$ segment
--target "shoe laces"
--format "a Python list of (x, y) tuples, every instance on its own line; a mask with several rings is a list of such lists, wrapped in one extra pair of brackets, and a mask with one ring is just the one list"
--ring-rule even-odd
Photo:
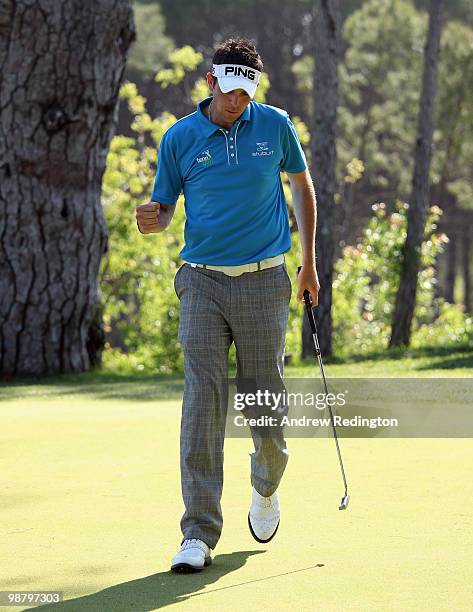
[(264, 497), (259, 494), (258, 495), (257, 502), (259, 506), (263, 508), (267, 508), (272, 507), (272, 496), (268, 497)]
[(181, 547), (181, 551), (182, 550), (195, 547), (202, 548), (201, 544), (200, 543), (201, 541), (197, 539), (186, 539), (183, 543)]

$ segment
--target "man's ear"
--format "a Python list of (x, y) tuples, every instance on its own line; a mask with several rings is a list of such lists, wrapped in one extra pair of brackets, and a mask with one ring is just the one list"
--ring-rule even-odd
[(213, 75), (212, 76), (211, 72), (207, 72), (206, 78), (208, 87), (210, 91), (213, 91), (215, 85), (215, 81)]

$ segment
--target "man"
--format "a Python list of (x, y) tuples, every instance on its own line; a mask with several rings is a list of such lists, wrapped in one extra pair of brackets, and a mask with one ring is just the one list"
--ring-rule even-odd
[[(291, 247), (287, 209), (280, 176), (280, 171), (286, 171), (290, 181), (303, 254), (303, 264), (298, 279), (297, 301), (303, 302), (303, 291), (307, 289), (316, 305), (319, 288), (315, 262), (316, 199), (306, 160), (294, 127), (285, 111), (253, 101), (263, 67), (258, 51), (250, 41), (240, 38), (226, 40), (215, 52), (212, 72), (207, 72), (207, 82), (212, 96), (199, 103), (195, 112), (176, 122), (164, 135), (160, 145), (156, 178), (150, 203), (138, 206), (136, 212), (138, 227), (143, 234), (161, 232), (170, 224), (180, 192), (184, 193), (186, 214), (185, 245), (180, 254), (185, 263), (176, 274), (173, 285), (180, 302), (179, 338), (184, 354), (185, 380), (181, 426), (181, 481), (185, 512), (181, 520), (183, 538), (180, 551), (173, 559), (171, 569), (177, 572), (199, 571), (211, 563), (211, 554), (220, 536), (223, 522), (220, 502), (223, 483), (223, 452), (227, 399), (228, 353), (231, 343), (235, 342), (237, 359), (237, 380), (282, 379), (285, 338), (292, 287), (283, 256)], [(279, 524), (280, 512), (277, 490), (289, 457), (281, 428), (268, 437), (252, 427), (255, 450), (251, 455), (251, 483), (253, 487), (248, 522), (253, 537), (260, 542), (268, 542), (275, 534)]]

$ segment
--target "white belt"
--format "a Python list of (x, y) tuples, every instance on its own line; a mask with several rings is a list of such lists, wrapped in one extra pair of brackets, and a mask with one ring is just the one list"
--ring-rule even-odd
[(282, 264), (286, 261), (283, 253), (274, 257), (272, 257), (256, 262), (235, 266), (216, 266), (204, 264), (188, 262), (192, 267), (199, 267), (222, 272), (227, 275), (232, 276), (238, 276), (244, 273), (257, 271), (277, 266)]

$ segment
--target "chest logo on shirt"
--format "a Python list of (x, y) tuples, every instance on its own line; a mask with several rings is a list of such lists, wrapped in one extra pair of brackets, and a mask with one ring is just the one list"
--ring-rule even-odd
[(259, 156), (270, 156), (274, 154), (274, 150), (270, 150), (269, 147), (269, 143), (266, 141), (262, 142), (256, 142), (256, 151), (252, 152), (252, 156), (258, 157)]
[(209, 166), (213, 161), (212, 155), (210, 149), (205, 149), (196, 159), (197, 163), (198, 163), (204, 166)]

